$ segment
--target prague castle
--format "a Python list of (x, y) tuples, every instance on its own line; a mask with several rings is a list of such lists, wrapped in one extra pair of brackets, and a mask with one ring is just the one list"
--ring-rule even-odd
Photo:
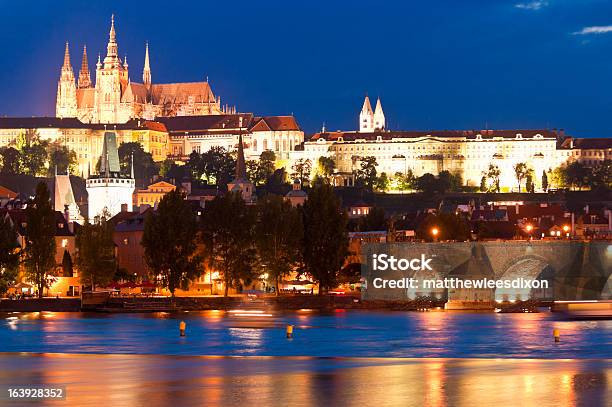
[(56, 116), (62, 118), (77, 118), (84, 123), (124, 123), (131, 119), (142, 118), (151, 120), (159, 116), (215, 115), (224, 113), (221, 107), (220, 98), (214, 95), (208, 82), (194, 82), (159, 84), (154, 83), (150, 64), (148, 43), (145, 50), (144, 67), (142, 73), (142, 83), (132, 82), (129, 75), (127, 57), (120, 59), (114, 21), (112, 17), (106, 54), (102, 61), (99, 55), (96, 65), (95, 85), (91, 79), (86, 48), (83, 49), (82, 62), (77, 81), (71, 63), (68, 42), (66, 46), (64, 59), (57, 88)]

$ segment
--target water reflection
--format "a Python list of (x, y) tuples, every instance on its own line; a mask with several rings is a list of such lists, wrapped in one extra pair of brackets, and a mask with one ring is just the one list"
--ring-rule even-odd
[[(550, 313), (534, 314), (481, 314), (442, 312), (425, 312), (421, 313), (356, 311), (322, 313), (305, 310), (294, 312), (279, 312), (271, 311), (251, 312), (239, 310), (235, 312), (215, 311), (180, 313), (133, 314), (37, 313), (14, 313), (0, 315), (0, 352), (109, 353), (212, 355), (247, 355), (357, 357), (451, 357), (526, 358), (612, 358), (612, 321), (556, 321)], [(180, 320), (187, 322), (187, 336), (181, 339), (177, 333)], [(294, 325), (294, 337), (290, 341), (286, 339), (285, 328), (288, 324)], [(555, 343), (552, 335), (553, 329), (560, 329), (561, 343)]]
[(67, 386), (67, 405), (89, 406), (110, 405), (116, 406), (215, 405), (393, 405), (415, 406), (534, 405), (540, 406), (609, 405), (612, 401), (612, 366), (610, 361), (577, 360), (387, 359), (237, 358), (170, 357), (149, 355), (59, 355), (55, 354), (27, 355), (0, 354), (0, 384), (35, 383)]

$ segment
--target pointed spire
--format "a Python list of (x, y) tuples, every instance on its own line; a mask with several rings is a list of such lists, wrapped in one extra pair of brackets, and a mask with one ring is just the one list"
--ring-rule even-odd
[(64, 69), (68, 69), (72, 70), (72, 68), (70, 60), (69, 45), (68, 40), (65, 45), (65, 51), (64, 60), (62, 68)]
[(79, 72), (78, 83), (78, 88), (88, 88), (92, 87), (89, 68), (88, 67), (88, 63), (86, 47), (85, 45), (83, 49), (83, 54), (81, 68)]
[(116, 34), (114, 24), (114, 14), (112, 14), (111, 17), (111, 26), (109, 34), (109, 40), (115, 42), (116, 40)]
[(147, 88), (149, 88), (151, 84), (151, 73), (149, 56), (149, 52), (148, 41), (145, 46), (145, 57), (143, 73), (143, 82)]
[(131, 157), (131, 179), (135, 179), (134, 174), (134, 155), (132, 152)]
[(96, 65), (97, 69), (101, 69), (102, 64), (101, 61), (101, 56), (99, 52), (98, 54), (98, 58), (97, 63)]
[(104, 60), (105, 66), (107, 63), (117, 66), (120, 62), (118, 55), (118, 46), (116, 40), (116, 35), (114, 23), (114, 13), (111, 18), (111, 26), (109, 34), (109, 41), (107, 45), (107, 54)]
[(383, 130), (386, 128), (385, 117), (382, 107), (382, 105), (379, 97), (376, 104), (374, 115), (374, 129), (377, 130)]
[(248, 180), (246, 172), (246, 166), (245, 162), (243, 142), (242, 137), (242, 133), (239, 134), (238, 148), (238, 152), (237, 159), (235, 176), (236, 180)]
[(127, 55), (127, 53), (124, 57), (124, 61), (123, 64), (124, 68), (128, 69), (126, 68), (128, 68)]
[(372, 113), (373, 111), (371, 106), (369, 97), (366, 94), (364, 101), (362, 109), (362, 112)]

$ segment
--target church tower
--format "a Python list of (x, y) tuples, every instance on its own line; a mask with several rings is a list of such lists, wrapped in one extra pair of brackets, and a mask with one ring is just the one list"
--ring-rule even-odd
[(371, 106), (370, 101), (368, 96), (366, 95), (359, 117), (359, 132), (374, 132), (374, 113)]
[(89, 68), (88, 69), (87, 51), (86, 46), (84, 46), (81, 67), (78, 78), (78, 88), (82, 89), (83, 88), (91, 88), (92, 85)]
[(373, 118), (374, 120), (374, 130), (377, 131), (383, 131), (385, 128), (385, 118), (380, 99), (378, 97), (375, 109)]
[(66, 41), (64, 60), (61, 70), (60, 78), (58, 82), (58, 86), (56, 104), (56, 117), (77, 117), (77, 106), (76, 87), (74, 73), (70, 62), (69, 45)]
[(98, 175), (91, 175), (86, 181), (86, 188), (88, 195), (88, 219), (92, 224), (96, 218), (106, 213), (111, 217), (117, 214), (124, 208), (130, 211), (132, 210), (133, 200), (132, 195), (135, 188), (135, 183), (132, 166), (131, 175), (121, 173), (116, 134), (113, 132), (105, 132), (103, 140), (102, 153), (100, 157), (100, 169)]
[[(243, 199), (247, 204), (252, 204), (255, 200), (255, 185), (249, 181), (246, 171), (246, 163), (245, 161), (242, 134), (239, 134), (237, 160), (235, 172), (235, 178), (232, 182), (228, 183), (228, 192), (240, 192)], [(242, 130), (242, 116), (239, 119), (239, 126)]]
[(94, 121), (100, 123), (117, 123), (126, 122), (129, 118), (129, 113), (126, 118), (120, 108), (121, 100), (121, 96), (128, 83), (128, 71), (126, 67), (118, 56), (118, 45), (116, 41), (116, 35), (114, 23), (114, 16), (112, 16), (106, 55), (102, 63), (98, 61), (96, 72), (96, 86), (94, 106)]

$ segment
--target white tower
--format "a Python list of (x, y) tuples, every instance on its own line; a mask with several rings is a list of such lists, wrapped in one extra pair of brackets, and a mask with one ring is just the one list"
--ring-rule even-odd
[(131, 211), (133, 199), (132, 197), (135, 187), (135, 182), (132, 168), (130, 175), (121, 174), (119, 160), (116, 137), (115, 132), (105, 132), (101, 157), (99, 174), (89, 177), (86, 182), (86, 187), (88, 194), (88, 213), (89, 221), (93, 222), (95, 218), (106, 213), (111, 217), (122, 211), (122, 205), (126, 205), (127, 210)]
[(374, 113), (371, 106), (370, 101), (368, 96), (366, 95), (363, 105), (362, 109), (359, 116), (359, 132), (374, 132)]
[(378, 97), (375, 109), (373, 118), (374, 122), (374, 130), (377, 131), (381, 131), (385, 129), (385, 118), (380, 99)]

